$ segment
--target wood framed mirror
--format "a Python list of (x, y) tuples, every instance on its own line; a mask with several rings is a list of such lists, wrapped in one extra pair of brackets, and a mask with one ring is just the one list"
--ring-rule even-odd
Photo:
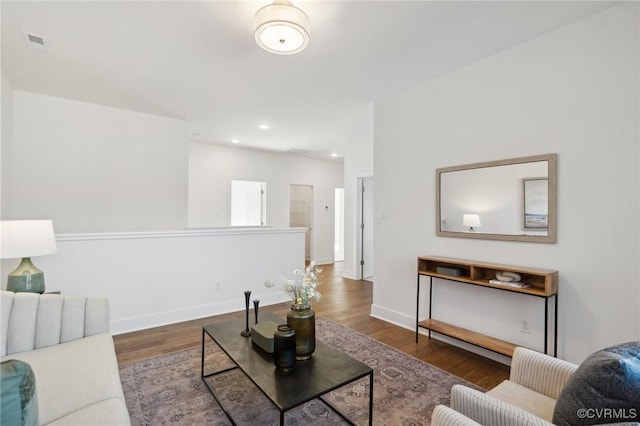
[(436, 235), (444, 237), (451, 237), (549, 243), (555, 243), (557, 234), (557, 154), (539, 155), (441, 168), (436, 170)]

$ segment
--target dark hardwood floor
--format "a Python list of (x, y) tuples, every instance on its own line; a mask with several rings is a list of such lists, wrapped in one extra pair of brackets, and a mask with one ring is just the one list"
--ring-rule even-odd
[[(314, 305), (315, 315), (325, 317), (380, 341), (404, 352), (487, 389), (491, 389), (508, 377), (509, 368), (504, 365), (437, 340), (421, 336), (417, 345), (414, 332), (369, 316), (372, 299), (372, 282), (352, 280), (342, 278), (342, 264), (325, 265), (321, 277), (319, 290), (322, 295), (320, 302)], [(200, 346), (203, 326), (216, 320), (244, 317), (244, 309), (237, 312), (205, 318), (114, 336), (116, 350), (118, 361), (121, 365), (170, 352)], [(276, 305), (260, 307), (260, 312), (271, 312), (285, 318), (290, 302)], [(406, 296), (413, 299), (413, 293)]]

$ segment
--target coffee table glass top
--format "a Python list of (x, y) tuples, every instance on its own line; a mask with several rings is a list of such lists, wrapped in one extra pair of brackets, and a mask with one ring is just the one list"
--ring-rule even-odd
[[(250, 337), (243, 337), (239, 334), (246, 327), (243, 319), (223, 322), (208, 325), (202, 328), (235, 363), (265, 394), (281, 411), (287, 410), (365, 376), (371, 374), (372, 370), (369, 366), (330, 346), (321, 341), (316, 340), (316, 349), (311, 358), (305, 361), (297, 361), (294, 370), (285, 373), (276, 370), (271, 355), (253, 347)], [(273, 321), (280, 325), (287, 322), (273, 314), (266, 313), (259, 316), (259, 321)], [(209, 370), (213, 367), (208, 365)]]

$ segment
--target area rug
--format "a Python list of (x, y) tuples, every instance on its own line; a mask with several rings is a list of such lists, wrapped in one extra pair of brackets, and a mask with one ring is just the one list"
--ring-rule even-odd
[[(448, 404), (451, 387), (458, 383), (477, 388), (473, 385), (438, 368), (325, 318), (316, 318), (316, 337), (374, 368), (374, 400), (373, 425), (429, 426), (432, 410), (438, 403)], [(121, 366), (120, 373), (127, 405), (133, 426), (181, 425), (227, 425), (231, 424), (200, 378), (201, 350), (197, 347)], [(220, 401), (238, 425), (279, 425), (279, 412), (243, 373), (236, 369), (210, 378)], [(365, 378), (328, 393), (323, 398), (358, 425), (368, 425), (369, 379)], [(348, 425), (335, 411), (317, 399), (286, 412), (285, 425)], [(233, 365), (222, 351), (214, 343), (208, 343), (206, 366), (214, 366), (217, 371)]]

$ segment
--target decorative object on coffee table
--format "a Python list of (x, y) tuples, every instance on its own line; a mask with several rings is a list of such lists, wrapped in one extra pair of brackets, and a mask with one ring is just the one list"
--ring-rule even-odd
[(295, 367), (296, 359), (296, 338), (294, 329), (286, 324), (277, 325), (277, 329), (274, 335), (274, 363), (277, 369), (285, 372), (289, 371)]
[[(304, 272), (298, 269), (293, 270), (294, 277), (286, 281), (282, 288), (285, 291), (292, 297), (293, 303), (290, 310), (287, 314), (287, 324), (293, 328), (296, 336), (296, 358), (299, 360), (305, 360), (310, 358), (315, 349), (315, 313), (311, 307), (312, 304), (320, 300), (320, 293), (315, 290), (319, 285), (319, 275), (322, 271), (322, 267), (315, 265), (315, 262), (311, 262)], [(275, 287), (274, 283), (266, 280), (265, 285), (268, 287)]]
[(309, 305), (293, 304), (287, 315), (287, 324), (295, 331), (296, 355), (296, 360), (306, 360), (310, 358), (315, 349), (315, 312)]
[(259, 300), (255, 299), (257, 300), (253, 300), (254, 308), (255, 320), (255, 324), (258, 324), (258, 314), (259, 304)]
[(265, 352), (270, 354), (274, 352), (274, 336), (277, 330), (278, 324), (273, 321), (262, 321), (262, 322), (255, 324), (251, 326), (251, 335), (252, 343), (257, 346)]
[(251, 336), (251, 331), (249, 328), (249, 301), (251, 293), (252, 292), (248, 290), (244, 292), (245, 296), (245, 302), (246, 316), (245, 314), (246, 323), (245, 330), (242, 331), (241, 334), (243, 337), (247, 337)]

